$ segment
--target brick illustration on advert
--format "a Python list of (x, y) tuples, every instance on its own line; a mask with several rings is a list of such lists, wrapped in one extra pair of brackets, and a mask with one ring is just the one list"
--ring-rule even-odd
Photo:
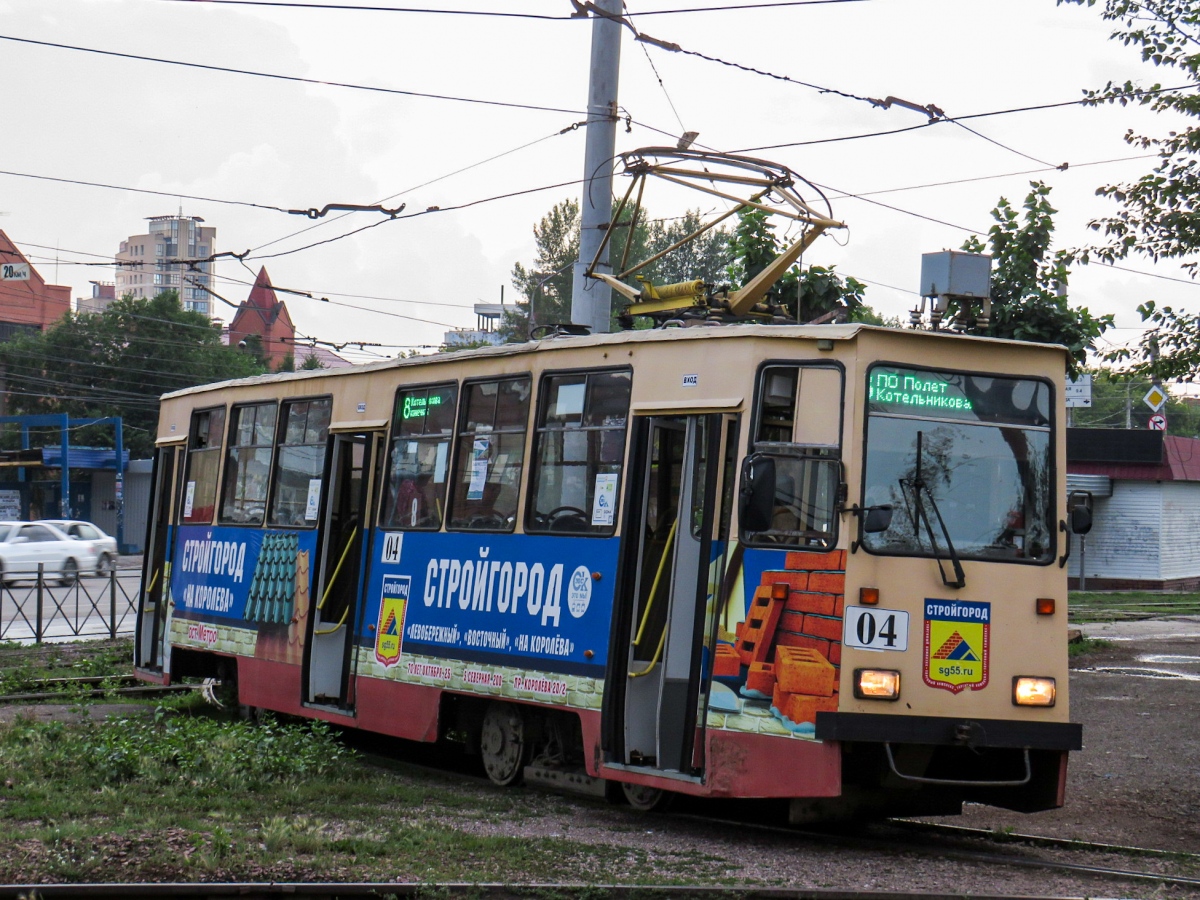
[(837, 711), (845, 577), (845, 551), (815, 552), (745, 551), (732, 577), (739, 584), (728, 591), (721, 615), (714, 658), (709, 727), (813, 738), (817, 711)]

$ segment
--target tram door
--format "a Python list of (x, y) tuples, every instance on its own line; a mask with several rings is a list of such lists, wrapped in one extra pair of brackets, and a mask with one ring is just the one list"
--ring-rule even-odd
[(318, 567), (314, 585), (315, 608), (309, 618), (310, 635), (306, 647), (303, 684), (304, 702), (350, 710), (354, 703), (351, 672), (354, 655), (354, 636), (358, 628), (367, 563), (365, 556), (366, 535), (372, 524), (369, 520), (376, 480), (373, 461), (377, 458), (382, 435), (374, 432), (332, 434), (318, 541)]
[(623, 563), (630, 574), (621, 595), (624, 653), (613, 654), (614, 665), (624, 665), (623, 694), (611, 746), (621, 748), (616, 761), (635, 766), (691, 773), (702, 767), (702, 726), (707, 693), (704, 660), (712, 566), (712, 538), (719, 505), (717, 500), (724, 416), (718, 415), (643, 417), (635, 419), (632, 472), (641, 473), (627, 511)]
[(158, 673), (170, 671), (169, 661), (170, 563), (173, 553), (176, 531), (171, 512), (177, 507), (174, 501), (178, 488), (177, 477), (181, 469), (184, 444), (163, 446), (156, 450), (153, 478), (155, 504), (152, 510), (147, 548), (144, 556), (135, 646), (137, 668)]

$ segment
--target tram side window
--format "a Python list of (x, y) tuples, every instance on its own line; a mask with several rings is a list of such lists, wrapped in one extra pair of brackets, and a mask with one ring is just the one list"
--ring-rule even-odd
[(443, 384), (401, 389), (397, 391), (392, 430), (393, 438), (388, 465), (389, 479), (381, 520), (385, 528), (437, 530), (442, 524), (450, 459), (449, 454), (454, 431), (457, 384)]
[[(836, 542), (837, 508), (840, 480), (840, 434), (842, 391), (842, 372), (833, 366), (769, 365), (761, 373), (757, 398), (756, 431), (742, 479), (757, 461), (760, 472), (764, 464), (774, 472), (772, 497), (760, 499), (765, 509), (769, 502), (770, 515), (742, 523), (743, 540), (752, 545), (787, 546), (817, 550), (830, 549)], [(760, 490), (769, 490), (771, 478), (765, 484)]]
[(182, 521), (187, 524), (211, 524), (216, 504), (216, 492), (221, 456), (221, 448), (225, 419), (224, 407), (194, 412), (190, 423), (187, 468), (183, 502)]
[(608, 371), (547, 376), (542, 383), (537, 424), (532, 498), (525, 531), (609, 535), (616, 529), (616, 510), (630, 396), (631, 376), (628, 371)]
[(529, 376), (470, 383), (463, 387), (463, 408), (460, 418), (459, 440), (455, 463), (455, 482), (448, 527), (457, 529), (495, 531), (512, 531), (515, 525), (532, 382)]
[(302, 527), (316, 525), (320, 500), (332, 403), (330, 397), (284, 402), (282, 414), (282, 427), (276, 452), (269, 518), (269, 524), (275, 526)]
[(277, 404), (272, 402), (234, 407), (231, 416), (231, 425), (220, 519), (223, 523), (234, 524), (262, 525), (266, 512), (267, 491), (274, 446)]

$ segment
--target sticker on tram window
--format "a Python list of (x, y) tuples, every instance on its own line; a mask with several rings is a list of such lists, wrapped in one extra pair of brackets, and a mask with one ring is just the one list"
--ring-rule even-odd
[(847, 646), (863, 649), (886, 651), (907, 651), (909, 624), (909, 615), (906, 611), (856, 606), (845, 607), (843, 643)]
[(614, 524), (614, 515), (618, 477), (617, 473), (598, 473), (595, 477), (595, 487), (591, 520), (592, 525), (610, 526)]
[(305, 522), (314, 521), (318, 518), (322, 479), (310, 479), (307, 493), (305, 513)]
[(490, 441), (477, 439), (473, 443), (473, 454), (471, 462), (471, 476), (466, 499), (473, 501), (482, 499), (488, 473), (488, 456)]

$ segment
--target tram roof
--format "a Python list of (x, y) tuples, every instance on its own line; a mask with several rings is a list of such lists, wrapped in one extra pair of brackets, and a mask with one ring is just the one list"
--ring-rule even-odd
[(1025, 348), (1035, 352), (1057, 352), (1066, 358), (1067, 348), (1057, 344), (1043, 344), (1007, 339), (888, 327), (859, 323), (812, 325), (770, 325), (748, 324), (647, 329), (578, 336), (561, 335), (519, 343), (513, 343), (406, 358), (394, 358), (334, 369), (320, 369), (259, 375), (190, 387), (164, 394), (161, 399), (166, 400), (222, 388), (329, 377), (347, 377), (384, 370), (476, 359), (501, 358), (566, 349), (687, 340), (784, 339), (850, 341), (865, 333), (901, 335), (906, 339), (966, 341)]

